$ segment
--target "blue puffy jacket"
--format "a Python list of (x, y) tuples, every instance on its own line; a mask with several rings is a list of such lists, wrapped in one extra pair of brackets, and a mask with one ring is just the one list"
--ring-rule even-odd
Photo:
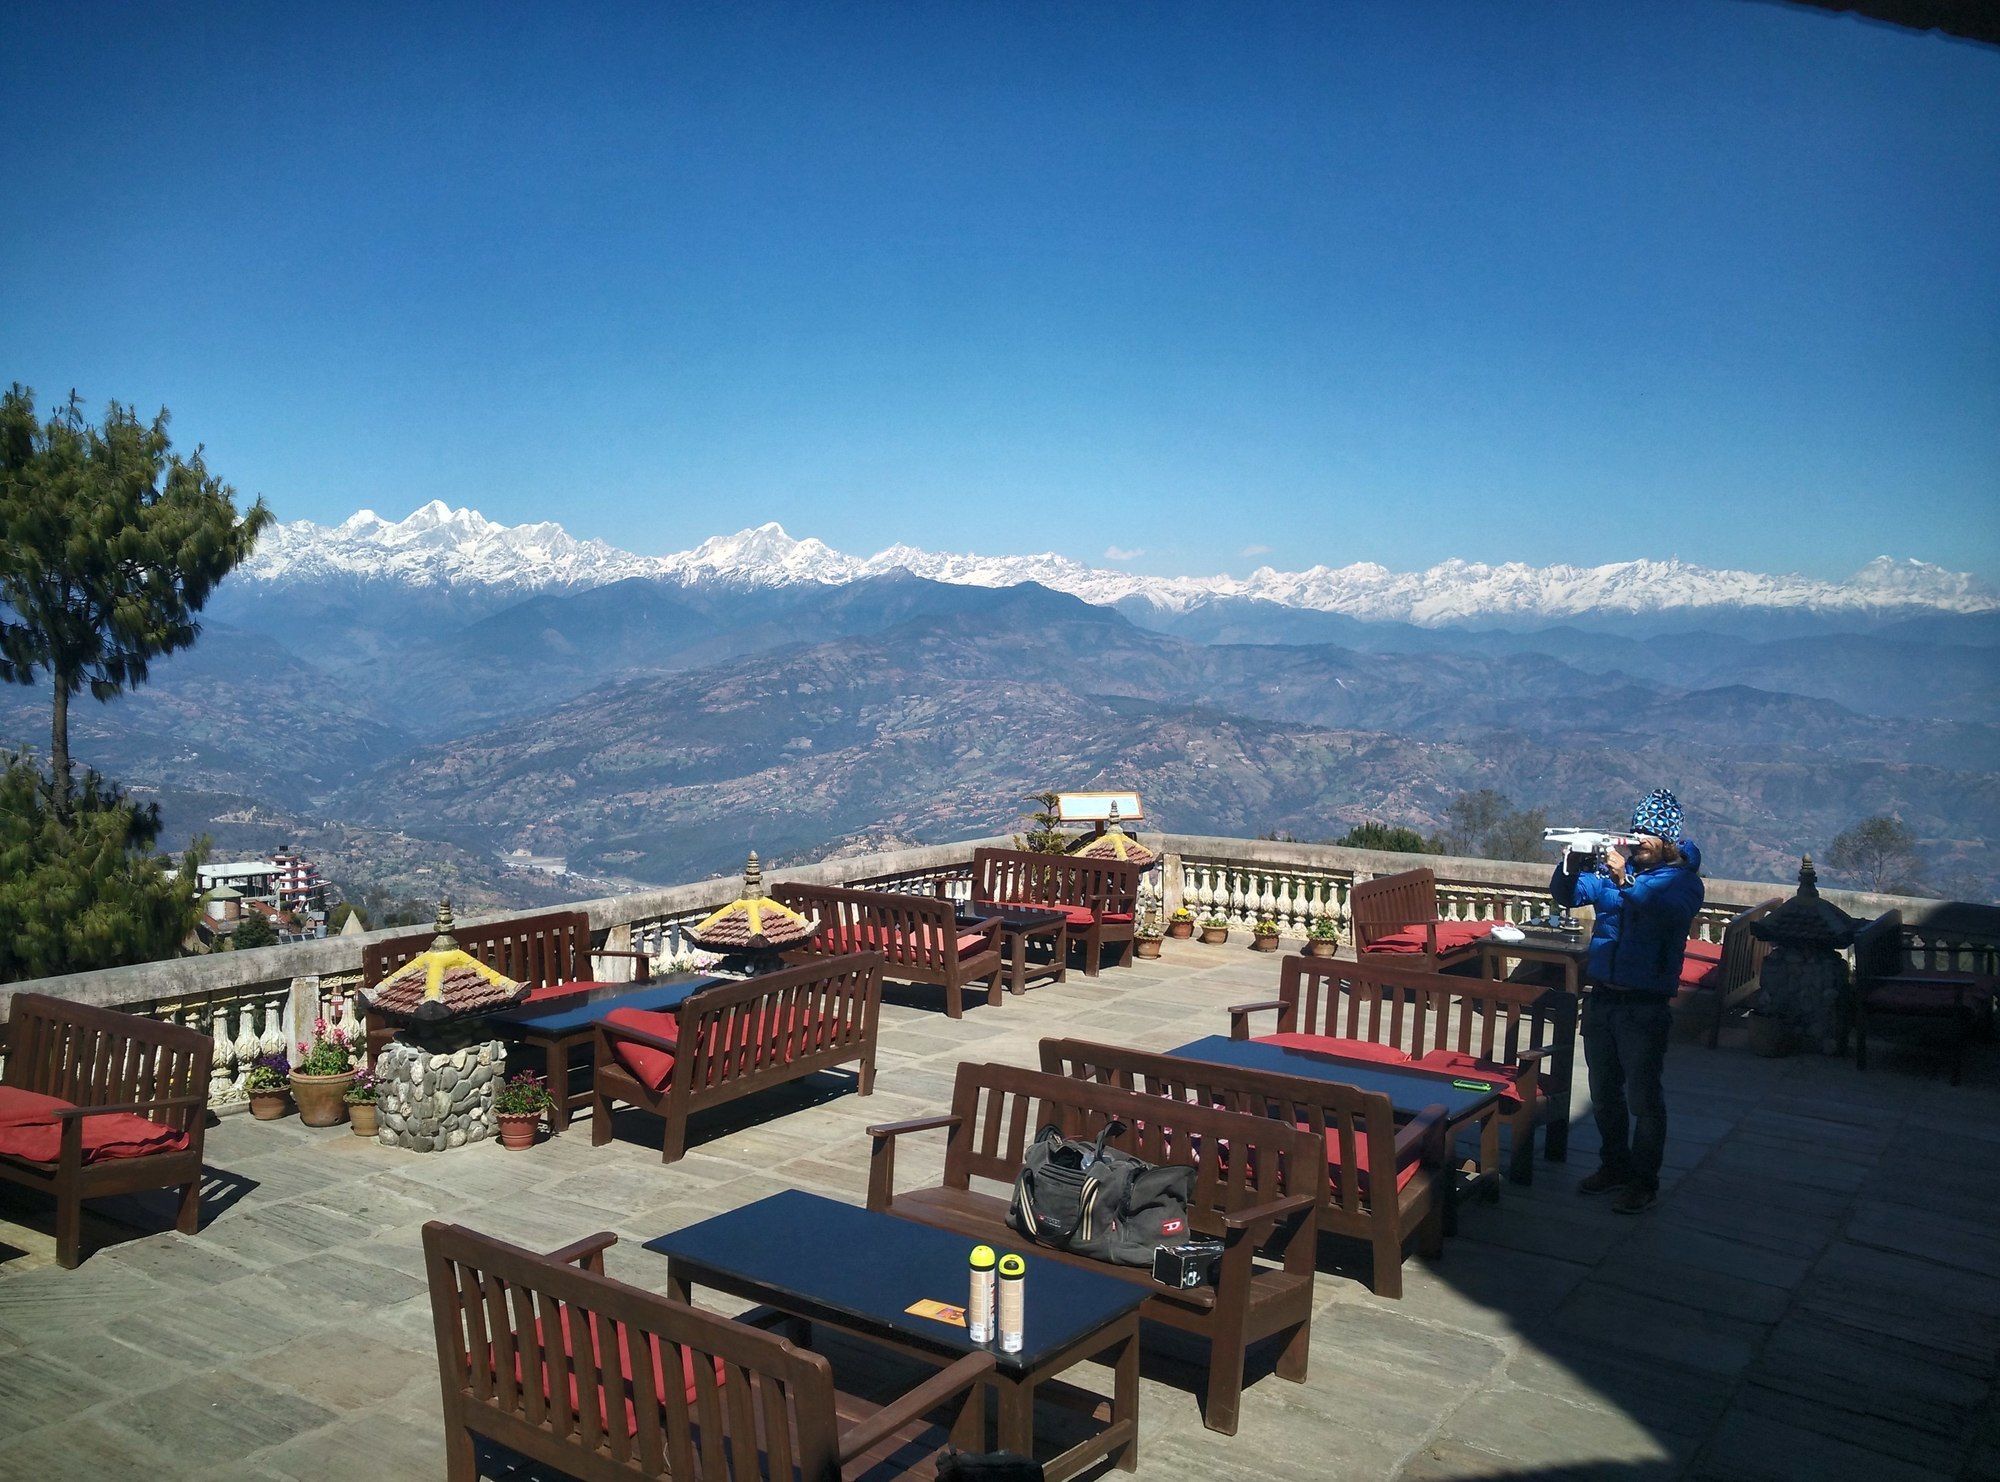
[(1693, 841), (1681, 841), (1682, 863), (1652, 868), (1618, 886), (1608, 873), (1593, 872), (1570, 876), (1558, 864), (1549, 887), (1556, 901), (1565, 906), (1589, 905), (1596, 917), (1586, 967), (1587, 981), (1626, 990), (1670, 995), (1677, 991), (1688, 931), (1706, 896), (1699, 873), (1701, 853)]

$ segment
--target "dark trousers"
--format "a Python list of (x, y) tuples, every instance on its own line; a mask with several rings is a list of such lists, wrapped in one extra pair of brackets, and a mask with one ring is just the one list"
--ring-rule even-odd
[(1645, 1187), (1657, 1189), (1667, 1129), (1662, 1073), (1673, 1017), (1666, 999), (1617, 1000), (1593, 994), (1585, 1004), (1582, 1033), (1594, 1113), (1601, 1139), (1602, 1165)]

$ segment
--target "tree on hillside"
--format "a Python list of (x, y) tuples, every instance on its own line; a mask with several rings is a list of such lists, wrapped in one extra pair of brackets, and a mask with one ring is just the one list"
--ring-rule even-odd
[(234, 949), (245, 950), (274, 945), (279, 942), (279, 935), (271, 921), (260, 912), (246, 911), (229, 939)]
[(1548, 823), (1545, 808), (1516, 810), (1506, 796), (1489, 788), (1461, 794), (1447, 806), (1444, 829), (1431, 841), (1441, 853), (1504, 860), (1534, 860), (1546, 857), (1542, 834)]
[(1334, 843), (1343, 847), (1405, 853), (1442, 853), (1436, 841), (1427, 839), (1416, 830), (1405, 826), (1393, 826), (1371, 820), (1355, 826)]
[(1864, 889), (1888, 894), (1913, 894), (1923, 892), (1922, 866), (1914, 833), (1893, 815), (1877, 815), (1858, 822), (1834, 837), (1824, 859), (1831, 872), (1855, 881)]
[(1016, 848), (1040, 853), (1063, 854), (1073, 841), (1071, 836), (1062, 828), (1060, 819), (1056, 811), (1060, 794), (1050, 791), (1030, 796), (1030, 800), (1039, 804), (1039, 810), (1031, 815), (1031, 826), (1026, 835), (1015, 835)]
[(132, 805), (114, 786), (87, 769), (73, 795), (68, 820), (56, 817), (52, 789), (34, 762), (17, 755), (0, 755), (0, 981), (16, 981), (174, 956), (192, 928), (198, 909), (196, 877), (206, 844), (192, 847), (177, 873), (152, 848), (160, 827), (157, 808)]
[(51, 786), (55, 817), (67, 821), (75, 794), (68, 740), (68, 703), (86, 686), (102, 702), (146, 680), (150, 659), (190, 646), (200, 631), (196, 616), (219, 580), (247, 556), (272, 516), (260, 499), (239, 520), (232, 489), (208, 471), (199, 447), (188, 460), (172, 452), (164, 409), (147, 425), (129, 408), (111, 402), (100, 429), (86, 422), (76, 396), (44, 422), (37, 422), (32, 391), (16, 383), (0, 399), (0, 667), (0, 681), (30, 684), (46, 673), (52, 685)]

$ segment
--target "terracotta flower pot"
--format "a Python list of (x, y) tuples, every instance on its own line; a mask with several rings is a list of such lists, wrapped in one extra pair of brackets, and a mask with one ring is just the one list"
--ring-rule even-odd
[(1162, 947), (1161, 939), (1156, 938), (1137, 938), (1135, 942), (1134, 950), (1137, 957), (1144, 958), (1160, 958)]
[(1324, 939), (1316, 938), (1307, 940), (1305, 947), (1306, 955), (1317, 958), (1334, 958), (1338, 953), (1338, 939)]
[(525, 1113), (503, 1113), (498, 1116), (499, 1134), (503, 1147), (513, 1150), (524, 1150), (534, 1145), (541, 1120), (541, 1112)]
[(355, 1135), (367, 1138), (375, 1137), (379, 1130), (379, 1108), (377, 1103), (371, 1102), (348, 1103), (349, 1120)]
[(343, 1097), (355, 1082), (357, 1072), (350, 1070), (337, 1075), (309, 1075), (294, 1071), (290, 1077), (293, 1098), (298, 1105), (301, 1121), (306, 1125), (316, 1127), (336, 1126), (347, 1119), (347, 1107)]
[(1171, 938), (1184, 940), (1192, 938), (1195, 927), (1194, 922), (1190, 920), (1175, 920), (1168, 923), (1167, 932)]
[(291, 1096), (287, 1090), (281, 1088), (249, 1092), (249, 1103), (253, 1117), (260, 1120), (275, 1120), (286, 1116), (290, 1109)]
[(1252, 951), (1268, 953), (1279, 951), (1281, 937), (1276, 933), (1267, 935), (1256, 935), (1253, 939), (1251, 946)]
[(1208, 926), (1204, 925), (1201, 929), (1201, 941), (1205, 944), (1217, 945), (1226, 943), (1229, 930), (1228, 926)]

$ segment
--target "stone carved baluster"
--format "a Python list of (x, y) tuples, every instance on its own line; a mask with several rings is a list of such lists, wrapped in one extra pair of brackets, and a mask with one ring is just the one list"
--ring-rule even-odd
[(365, 1028), (356, 1012), (357, 988), (351, 986), (340, 995), (341, 1003), (337, 1026), (351, 1046), (360, 1046), (365, 1038)]
[(247, 1000), (238, 1002), (235, 1006), (238, 1033), (234, 1045), (234, 1059), (236, 1070), (233, 1087), (236, 1100), (247, 1096), (247, 1078), (253, 1063), (261, 1052), (259, 1040), (254, 1028), (251, 1004)]
[(1245, 889), (1247, 876), (1241, 867), (1231, 866), (1228, 870), (1225, 879), (1228, 892), (1225, 913), (1232, 922), (1239, 922), (1245, 920), (1251, 908), (1250, 898)]
[(228, 1034), (226, 1013), (219, 1004), (210, 1004), (210, 1028), (213, 1040), (211, 1069), (208, 1096), (210, 1105), (226, 1104), (234, 1099), (232, 1069), (235, 1057), (233, 1046)]
[(266, 1055), (289, 1054), (293, 1048), (282, 1019), (286, 1005), (285, 996), (277, 993), (269, 993), (263, 1016), (263, 1031), (259, 1044), (260, 1053)]
[(1257, 883), (1261, 884), (1261, 893), (1253, 903), (1252, 909), (1259, 919), (1274, 919), (1277, 911), (1277, 901), (1273, 891), (1273, 874), (1267, 871), (1257, 878)]
[(1188, 865), (1194, 882), (1190, 897), (1193, 910), (1198, 922), (1205, 920), (1213, 913), (1214, 896), (1210, 881), (1210, 867), (1206, 861)]

